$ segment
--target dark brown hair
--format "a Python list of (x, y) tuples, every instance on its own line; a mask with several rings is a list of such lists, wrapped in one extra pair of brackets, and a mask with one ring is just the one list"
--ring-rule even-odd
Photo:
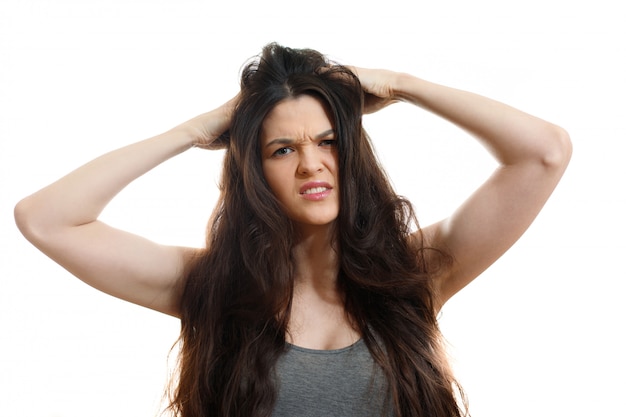
[(293, 290), (293, 257), (291, 252), (296, 236), (290, 221), (281, 210), (262, 173), (259, 140), (263, 120), (273, 107), (285, 99), (307, 94), (322, 100), (328, 108), (336, 134), (340, 184), (340, 212), (336, 224), (336, 248), (340, 255), (338, 282), (345, 298), (346, 311), (361, 334), (374, 359), (381, 366), (389, 385), (389, 403), (397, 416), (416, 417), (450, 417), (464, 414), (454, 394), (460, 391), (449, 369), (436, 318), (436, 305), (421, 240), (411, 238), (411, 232), (419, 229), (411, 205), (395, 193), (377, 160), (369, 139), (361, 124), (364, 95), (357, 77), (347, 68), (330, 62), (318, 52), (307, 49), (292, 49), (269, 43), (243, 70), (241, 81), (241, 98), (234, 114), (230, 130), (220, 139), (227, 147), (222, 175), (220, 199), (209, 224), (206, 249), (189, 270), (181, 303), (181, 325), (179, 371), (169, 410), (181, 417), (271, 416), (276, 397), (274, 365), (287, 346), (285, 341)]

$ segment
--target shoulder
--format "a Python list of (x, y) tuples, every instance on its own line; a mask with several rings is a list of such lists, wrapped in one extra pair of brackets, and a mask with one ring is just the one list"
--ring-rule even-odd
[(440, 309), (447, 300), (452, 297), (456, 291), (452, 290), (455, 275), (457, 274), (457, 265), (453, 254), (446, 242), (445, 236), (442, 230), (445, 222), (443, 220), (421, 229), (411, 235), (413, 241), (415, 246), (420, 253), (421, 262), (431, 281), (431, 286), (437, 309)]

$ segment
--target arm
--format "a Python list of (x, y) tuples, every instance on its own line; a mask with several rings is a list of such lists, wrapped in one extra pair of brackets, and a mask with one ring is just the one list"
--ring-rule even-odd
[(197, 250), (156, 244), (138, 236), (111, 227), (98, 220), (98, 216), (110, 200), (132, 181), (168, 159), (194, 146), (211, 147), (211, 143), (228, 127), (234, 99), (222, 106), (188, 121), (162, 134), (108, 153), (88, 163), (48, 186), (20, 201), (15, 208), (15, 219), (20, 230), (28, 240), (43, 252), (70, 272), (93, 287), (119, 298), (172, 315), (178, 315), (178, 302), (186, 266)]
[(541, 209), (559, 181), (570, 159), (571, 145), (568, 135), (562, 128), (501, 103), (475, 94), (435, 84), (407, 74), (385, 71), (356, 69), (369, 99), (366, 103), (374, 110), (399, 99), (419, 106), (453, 123), (472, 134), (492, 153), (499, 163), (499, 167), (450, 217), (424, 229), (424, 235), (428, 245), (444, 249), (452, 255), (454, 260), (450, 268), (437, 276), (436, 281), (441, 305), (498, 259), (524, 233)]

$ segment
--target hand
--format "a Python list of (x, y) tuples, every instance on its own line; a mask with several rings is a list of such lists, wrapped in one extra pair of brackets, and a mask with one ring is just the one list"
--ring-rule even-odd
[(229, 129), (231, 122), (233, 113), (239, 99), (239, 94), (233, 98), (214, 110), (199, 115), (178, 126), (177, 129), (183, 129), (190, 133), (193, 138), (193, 146), (201, 148), (214, 150), (219, 149), (223, 149), (227, 147), (227, 138), (225, 134)]
[(397, 73), (388, 70), (376, 69), (369, 69), (357, 67), (349, 67), (358, 77), (365, 94), (365, 99), (363, 113), (368, 114), (373, 113), (383, 108), (400, 100), (395, 95), (393, 87), (393, 83), (396, 77)]

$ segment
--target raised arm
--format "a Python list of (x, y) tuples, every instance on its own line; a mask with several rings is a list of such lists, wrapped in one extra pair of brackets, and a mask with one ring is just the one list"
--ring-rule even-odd
[(497, 159), (499, 166), (486, 182), (479, 187), (450, 217), (424, 229), (424, 235), (429, 245), (442, 248), (450, 253), (454, 259), (452, 266), (436, 278), (441, 305), (481, 273), (513, 245), (534, 220), (559, 181), (569, 161), (572, 149), (568, 134), (562, 128), (499, 102), (471, 93), (432, 83), (407, 74), (381, 70), (371, 70), (356, 68), (357, 72), (365, 90), (368, 94), (367, 110), (373, 111), (394, 101), (401, 100), (417, 105), (455, 124), (475, 136)]
[(138, 236), (111, 227), (98, 220), (99, 215), (110, 200), (132, 181), (168, 159), (194, 146), (210, 148), (214, 140), (228, 128), (235, 98), (219, 108), (190, 120), (162, 134), (105, 154), (88, 163), (55, 182), (20, 201), (15, 208), (15, 219), (20, 230), (28, 240), (43, 252), (70, 272), (93, 287), (119, 298), (174, 316), (178, 315), (181, 284), (186, 265), (197, 249), (160, 245)]

